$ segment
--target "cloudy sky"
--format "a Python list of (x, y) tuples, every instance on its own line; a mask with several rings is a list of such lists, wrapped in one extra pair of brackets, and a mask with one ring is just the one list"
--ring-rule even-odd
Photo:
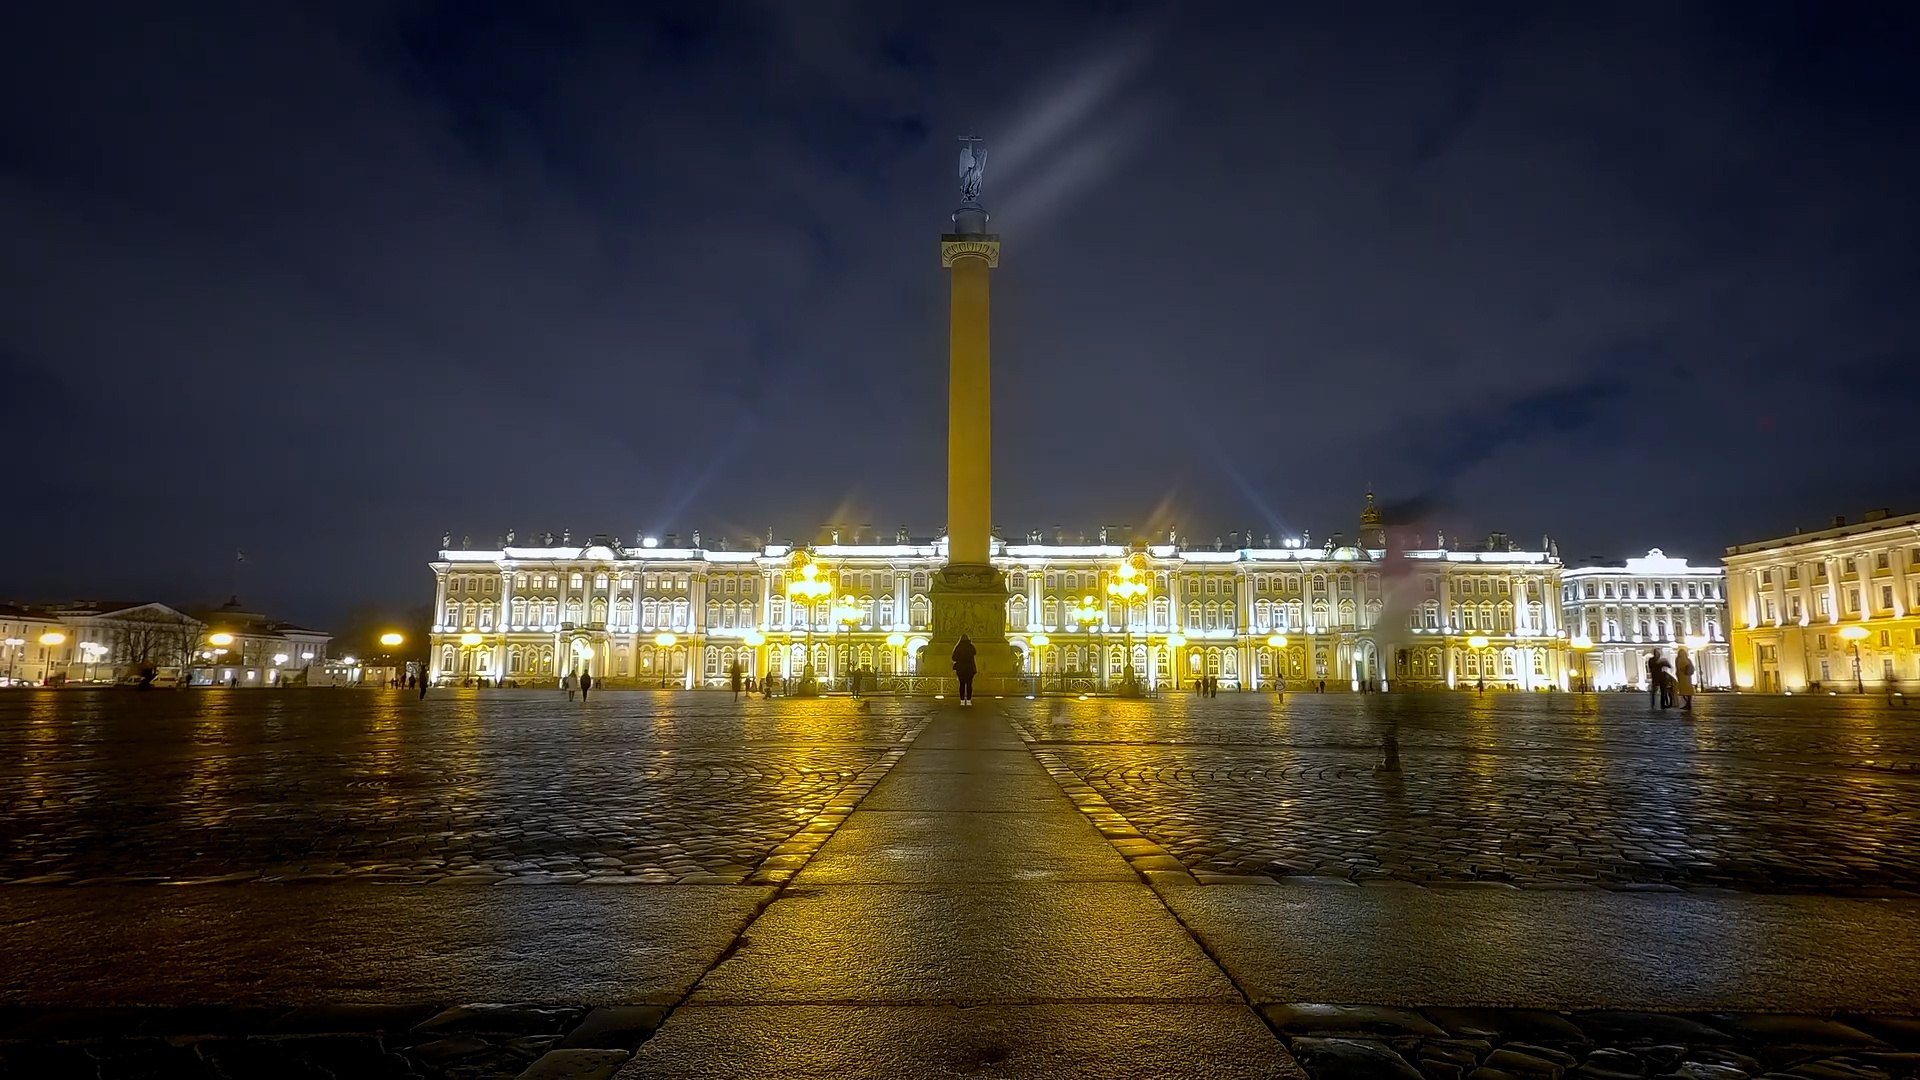
[(945, 295), (936, 242), (955, 204), (956, 136), (972, 128), (991, 148), (984, 195), (1004, 247), (994, 286), (995, 518), (1009, 534), (1127, 524), (1190, 536), (1351, 532), (1363, 491), (1435, 500), (1453, 531), (1555, 537), (1569, 560), (1663, 549), (1692, 557), (1876, 506), (1920, 507), (1904, 422), (1918, 397), (1919, 15), (1898, 4), (872, 3), (107, 3), (26, 1), (0, 15), (0, 224), (0, 418), (7, 449), (0, 599), (149, 594), (188, 603), (223, 597), (239, 550), (245, 600), (316, 622), (364, 602), (424, 598), (438, 538), (544, 532), (804, 537), (829, 520), (930, 534), (944, 524)]

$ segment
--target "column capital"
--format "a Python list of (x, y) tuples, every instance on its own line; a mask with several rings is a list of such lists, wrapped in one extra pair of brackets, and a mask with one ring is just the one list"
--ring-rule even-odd
[(941, 251), (943, 268), (951, 268), (957, 260), (965, 258), (980, 258), (985, 260), (989, 268), (998, 268), (1000, 243), (996, 234), (974, 235), (949, 234), (942, 236)]

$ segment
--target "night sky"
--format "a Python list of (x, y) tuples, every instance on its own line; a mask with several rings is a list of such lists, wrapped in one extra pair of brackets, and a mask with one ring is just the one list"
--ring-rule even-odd
[(956, 137), (972, 127), (991, 150), (983, 197), (1004, 246), (994, 285), (996, 520), (1009, 535), (1124, 523), (1207, 543), (1230, 532), (1352, 534), (1363, 491), (1435, 500), (1454, 532), (1556, 538), (1569, 562), (1663, 549), (1693, 558), (1875, 507), (1920, 508), (1907, 420), (1919, 387), (1920, 9), (1900, 4), (872, 4), (260, 3), (24, 3), (0, 13), (0, 266), (0, 426), (6, 445), (0, 600), (152, 596), (186, 605), (223, 599), (240, 550), (242, 599), (283, 616), (324, 623), (365, 602), (425, 601), (441, 532), (488, 544), (505, 531), (806, 538), (830, 520), (930, 535), (944, 523), (945, 289), (937, 242), (956, 203)]

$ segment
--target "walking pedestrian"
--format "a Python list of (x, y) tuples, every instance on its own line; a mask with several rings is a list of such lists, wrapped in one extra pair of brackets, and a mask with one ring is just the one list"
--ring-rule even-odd
[(741, 666), (738, 661), (734, 661), (730, 671), (730, 683), (734, 701), (738, 701), (742, 687), (743, 678)]
[(1650, 705), (1655, 708), (1659, 708), (1661, 697), (1660, 676), (1662, 661), (1660, 651), (1656, 648), (1648, 656), (1646, 663), (1646, 669), (1647, 677), (1646, 682), (1650, 695)]
[(1695, 666), (1686, 648), (1682, 647), (1678, 650), (1675, 665), (1675, 672), (1677, 679), (1677, 692), (1683, 701), (1680, 707), (1682, 711), (1692, 711), (1693, 705)]
[(562, 677), (562, 687), (566, 691), (568, 702), (574, 701), (575, 691), (575, 674), (571, 670)]
[(419, 699), (425, 699), (429, 685), (429, 679), (422, 673), (418, 678)]
[(963, 705), (972, 705), (973, 684), (976, 673), (976, 649), (969, 636), (963, 633), (955, 647), (952, 654), (952, 664), (959, 683), (959, 698)]
[(593, 678), (589, 672), (583, 672), (580, 678), (580, 696), (583, 703), (585, 702), (594, 682)]

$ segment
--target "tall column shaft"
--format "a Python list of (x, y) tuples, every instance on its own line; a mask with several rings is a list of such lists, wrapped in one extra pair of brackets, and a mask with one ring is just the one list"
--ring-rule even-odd
[(968, 254), (955, 258), (951, 265), (950, 328), (948, 555), (950, 563), (981, 566), (989, 564), (991, 520), (991, 446), (989, 264), (985, 254)]

